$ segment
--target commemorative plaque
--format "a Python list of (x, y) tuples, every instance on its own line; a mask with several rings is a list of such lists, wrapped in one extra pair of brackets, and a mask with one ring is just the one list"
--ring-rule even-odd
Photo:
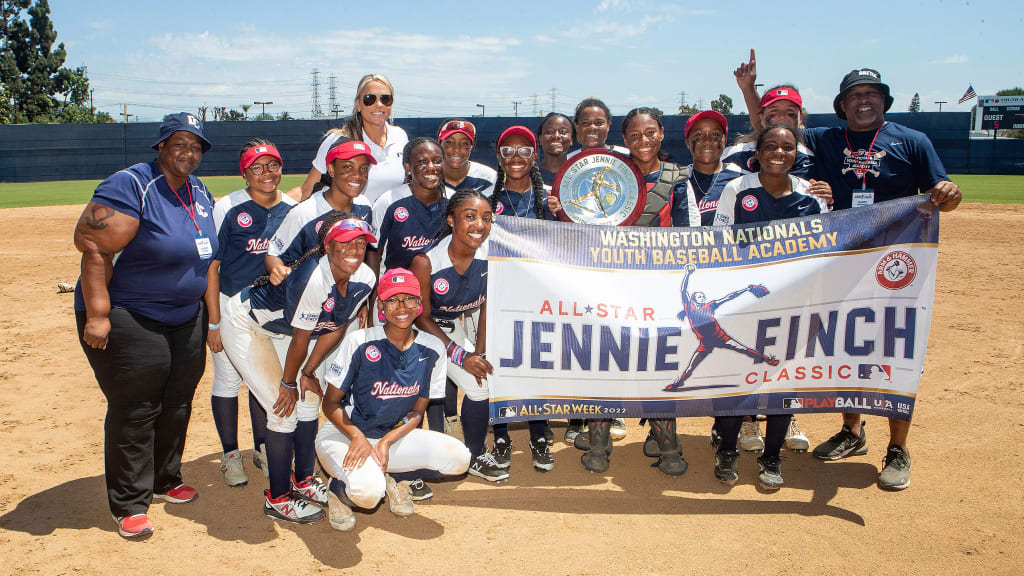
[(579, 153), (562, 166), (555, 177), (552, 192), (559, 200), (562, 208), (558, 215), (563, 221), (610, 226), (630, 226), (640, 217), (646, 202), (647, 187), (643, 176), (627, 156), (607, 149), (591, 149)]

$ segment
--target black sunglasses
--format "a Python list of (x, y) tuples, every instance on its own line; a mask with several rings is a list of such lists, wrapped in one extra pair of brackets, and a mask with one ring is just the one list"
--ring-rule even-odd
[[(378, 98), (378, 94), (367, 93), (362, 98), (362, 103), (366, 106), (371, 106), (375, 104)], [(383, 94), (379, 96), (381, 103), (385, 106), (391, 106), (393, 103), (393, 95), (389, 94)]]

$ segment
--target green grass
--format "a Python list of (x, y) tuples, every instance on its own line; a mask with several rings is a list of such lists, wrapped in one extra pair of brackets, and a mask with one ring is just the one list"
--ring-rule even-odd
[[(0, 208), (86, 204), (101, 180), (76, 180), (74, 181), (56, 181), (29, 183), (0, 183)], [(215, 197), (220, 197), (242, 187), (244, 183), (240, 176), (216, 176), (201, 178)], [(305, 174), (283, 175), (279, 188), (284, 191), (299, 185), (305, 180)]]
[[(82, 180), (78, 181), (58, 181), (31, 183), (0, 183), (0, 208), (85, 204), (89, 199), (100, 180)], [(964, 203), (1024, 204), (1024, 176), (988, 175), (951, 175), (951, 179), (963, 189)], [(242, 187), (242, 179), (237, 176), (219, 176), (202, 178), (216, 198)], [(284, 175), (279, 189), (287, 190), (302, 183), (305, 175)]]

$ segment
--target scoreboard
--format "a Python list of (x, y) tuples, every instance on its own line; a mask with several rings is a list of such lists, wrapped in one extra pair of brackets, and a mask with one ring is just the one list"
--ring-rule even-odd
[(981, 130), (998, 130), (1015, 129), (1024, 130), (1024, 96), (984, 96), (979, 98), (979, 106), (981, 110)]

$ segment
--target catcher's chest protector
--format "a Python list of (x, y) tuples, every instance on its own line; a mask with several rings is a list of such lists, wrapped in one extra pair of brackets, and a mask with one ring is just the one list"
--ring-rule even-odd
[(689, 178), (689, 167), (682, 167), (670, 162), (664, 162), (659, 181), (647, 193), (645, 206), (640, 216), (633, 226), (646, 227), (659, 218), (659, 213), (669, 201), (672, 186), (681, 178)]

